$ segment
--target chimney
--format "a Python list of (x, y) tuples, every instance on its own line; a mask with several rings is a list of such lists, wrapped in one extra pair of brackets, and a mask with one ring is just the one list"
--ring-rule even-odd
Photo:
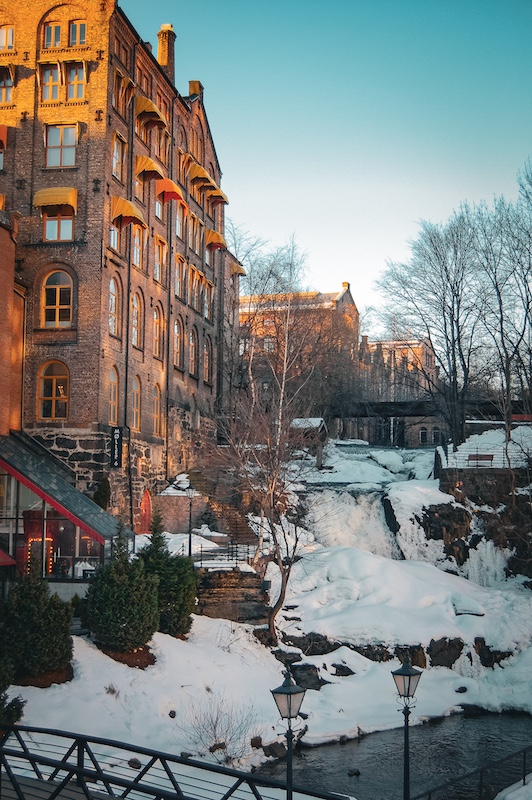
[(345, 290), (349, 290), (350, 288), (350, 283), (348, 282), (343, 282), (342, 284), (342, 288)]
[(199, 80), (193, 80), (189, 82), (189, 97), (196, 96), (193, 98), (199, 97), (202, 101), (204, 88)]
[(175, 55), (174, 48), (176, 36), (172, 24), (163, 24), (158, 34), (158, 45), (157, 60), (170, 81), (175, 85)]

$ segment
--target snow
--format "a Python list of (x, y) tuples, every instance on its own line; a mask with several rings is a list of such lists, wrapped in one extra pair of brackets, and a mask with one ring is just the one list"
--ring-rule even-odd
[[(305, 741), (312, 745), (402, 725), (390, 672), (400, 666), (396, 657), (386, 662), (373, 662), (349, 647), (375, 644), (428, 646), (432, 639), (460, 637), (465, 643), (463, 653), (451, 669), (430, 666), (423, 670), (411, 723), (456, 713), (461, 701), (495, 711), (514, 709), (532, 713), (530, 682), (532, 671), (532, 594), (519, 579), (504, 579), (504, 565), (508, 555), (481, 541), (462, 575), (449, 573), (440, 542), (425, 542), (418, 521), (425, 505), (457, 502), (439, 491), (436, 481), (430, 480), (434, 451), (416, 452), (339, 447), (331, 443), (325, 447), (327, 471), (308, 467), (305, 482), (310, 491), (308, 525), (300, 560), (293, 567), (285, 607), (277, 619), (282, 633), (298, 636), (316, 631), (343, 645), (330, 654), (312, 657), (302, 654), (303, 663), (314, 664), (327, 682), (319, 691), (307, 691), (302, 709), (307, 715)], [(270, 690), (283, 682), (282, 664), (254, 638), (252, 626), (196, 615), (186, 641), (155, 633), (151, 645), (157, 663), (144, 670), (131, 669), (104, 656), (88, 638), (74, 637), (74, 680), (45, 689), (11, 686), (10, 695), (20, 694), (27, 702), (22, 723), (90, 734), (177, 753), (188, 752), (197, 757), (217, 758), (197, 736), (197, 722), (229, 706), (245, 731), (245, 741), (260, 733), (265, 743), (283, 735)], [(484, 668), (475, 650), (475, 639), (481, 637), (490, 648), (512, 653), (499, 667)], [(387, 528), (381, 500), (388, 497), (400, 526), (396, 539)], [(194, 530), (193, 548), (217, 547), (208, 529)], [(505, 800), (532, 799), (532, 786), (509, 790)], [(187, 535), (174, 535), (168, 538), (173, 553), (188, 545)], [(274, 602), (279, 582), (274, 565), (269, 566), (267, 576), (272, 582), (271, 598)], [(249, 752), (240, 761), (248, 768), (259, 759), (259, 751)], [(342, 678), (336, 675), (335, 663), (349, 667), (354, 674)], [(242, 756), (237, 742), (228, 742), (228, 755)]]

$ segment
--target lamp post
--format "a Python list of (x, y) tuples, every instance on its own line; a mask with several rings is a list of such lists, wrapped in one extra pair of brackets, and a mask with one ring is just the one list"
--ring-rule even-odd
[(188, 535), (188, 557), (190, 558), (192, 555), (192, 504), (193, 498), (196, 494), (194, 489), (190, 484), (186, 487), (185, 492), (189, 500), (189, 512)]
[(410, 800), (409, 735), (409, 724), (410, 708), (415, 705), (414, 695), (421, 676), (422, 672), (412, 667), (409, 655), (407, 654), (401, 667), (391, 673), (395, 682), (399, 698), (403, 703), (403, 707), (402, 712), (404, 716), (404, 754), (403, 777), (403, 800)]
[(275, 689), (271, 691), (281, 718), (287, 720), (287, 730), (285, 735), (287, 742), (287, 767), (286, 800), (292, 800), (293, 786), (292, 774), (293, 752), (293, 742), (294, 734), (292, 728), (292, 720), (298, 716), (306, 691), (295, 683), (289, 669), (284, 672), (285, 678), (283, 684)]

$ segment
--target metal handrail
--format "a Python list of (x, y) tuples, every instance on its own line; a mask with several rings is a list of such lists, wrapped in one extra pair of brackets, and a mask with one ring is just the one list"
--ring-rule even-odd
[[(28, 779), (38, 782), (40, 800), (54, 800), (66, 797), (72, 800), (73, 792), (82, 799), (113, 797), (134, 800), (209, 800), (277, 800), (286, 793), (286, 786), (281, 782), (232, 769), (121, 742), (56, 730), (19, 725), (4, 727), (0, 743), (0, 773), (2, 792), (10, 786), (15, 796), (21, 800), (29, 798)], [(320, 800), (338, 800), (338, 795), (295, 788), (293, 792), (303, 797)]]
[[(424, 791), (412, 797), (411, 800), (437, 800), (441, 797), (447, 799), (457, 797), (465, 797), (469, 800), (492, 800), (497, 794), (515, 783), (520, 782), (525, 785), (529, 767), (527, 767), (527, 754), (532, 752), (532, 744), (497, 760), (484, 767), (466, 773), (445, 783)], [(508, 768), (505, 772), (499, 768), (514, 759), (521, 761), (518, 771), (519, 777), (511, 777)], [(471, 794), (471, 789), (467, 789), (467, 794), (460, 794), (450, 793), (450, 789), (456, 792), (468, 781), (474, 782), (478, 778), (477, 794)], [(486, 780), (492, 770), (496, 770), (496, 776), (490, 781)]]

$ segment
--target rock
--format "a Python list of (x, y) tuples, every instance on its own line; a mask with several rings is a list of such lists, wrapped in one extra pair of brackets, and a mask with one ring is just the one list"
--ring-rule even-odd
[(176, 717), (176, 711), (174, 710), (170, 710), (169, 713), (169, 717), (173, 719)]
[(361, 773), (359, 769), (355, 768), (356, 769), (349, 770), (347, 774), (350, 777), (356, 776), (357, 777), (361, 775)]
[(455, 691), (457, 693), (466, 693), (467, 691), (467, 687), (463, 686), (459, 686)]
[(441, 666), (451, 668), (461, 654), (464, 646), (463, 640), (456, 638), (450, 639), (446, 638), (442, 638), (437, 640), (432, 639), (427, 650), (431, 666)]
[(219, 741), (221, 742), (216, 742), (212, 745), (209, 748), (209, 752), (213, 753), (221, 750), (225, 750), (226, 748), (226, 743), (223, 741)]
[(355, 674), (353, 670), (350, 669), (347, 665), (334, 663), (331, 665), (335, 668), (336, 672), (335, 671), (336, 676), (345, 677)]
[(262, 746), (262, 737), (260, 736), (255, 736), (251, 738), (250, 743), (252, 748), (257, 749), (261, 748)]
[(128, 762), (128, 766), (133, 769), (138, 770), (140, 770), (142, 765), (140, 761), (136, 758), (131, 758)]
[(309, 656), (324, 655), (332, 652), (338, 649), (341, 645), (337, 642), (332, 642), (326, 637), (315, 632), (311, 632), (303, 636), (292, 636), (288, 634), (283, 634), (283, 643), (299, 648), (304, 653)]
[(263, 746), (263, 751), (265, 756), (270, 757), (278, 758), (282, 758), (286, 756), (286, 749), (285, 745), (281, 742), (274, 742)]
[(291, 670), (292, 674), (296, 682), (301, 688), (319, 690), (321, 687), (329, 682), (321, 678), (319, 671), (314, 665), (306, 664), (293, 664)]
[(511, 651), (503, 651), (493, 650), (485, 644), (485, 640), (481, 637), (477, 637), (475, 640), (475, 650), (479, 657), (482, 665), (486, 667), (492, 667), (512, 655)]

